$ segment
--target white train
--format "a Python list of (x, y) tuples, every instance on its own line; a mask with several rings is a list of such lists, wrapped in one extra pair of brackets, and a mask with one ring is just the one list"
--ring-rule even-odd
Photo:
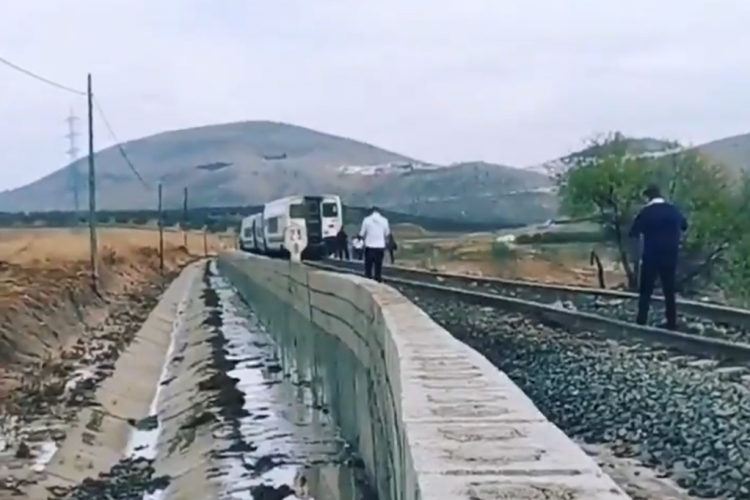
[(315, 259), (327, 256), (333, 252), (336, 235), (343, 225), (343, 209), (339, 195), (323, 195), (321, 196), (293, 196), (275, 200), (265, 204), (262, 212), (244, 218), (241, 222), (239, 236), (239, 248), (244, 251), (272, 256), (287, 257), (288, 253), (284, 247), (284, 237), (286, 228), (293, 222), (306, 228), (308, 244), (303, 253), (305, 259)]

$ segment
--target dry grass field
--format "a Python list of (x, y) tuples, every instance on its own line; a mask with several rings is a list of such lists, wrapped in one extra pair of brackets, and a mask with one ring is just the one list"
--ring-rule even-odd
[[(99, 286), (97, 291), (92, 288), (89, 267), (89, 235), (87, 230), (69, 229), (30, 229), (26, 230), (0, 230), (0, 391), (12, 389), (20, 383), (19, 373), (27, 373), (39, 364), (58, 355), (88, 332), (102, 325), (115, 307), (127, 310), (129, 302), (155, 298), (163, 287), (160, 268), (158, 232), (151, 230), (117, 229), (100, 229), (99, 234)], [(183, 245), (182, 233), (165, 232), (164, 281), (168, 281), (187, 263), (204, 255), (204, 237), (200, 234), (189, 234), (187, 247)], [(215, 253), (223, 244), (219, 237), (208, 235), (205, 250)]]
[[(50, 265), (55, 266), (60, 263), (67, 264), (80, 261), (89, 261), (89, 229), (46, 229), (0, 230), (0, 262), (19, 265), (45, 266)], [(133, 253), (141, 253), (146, 249), (158, 250), (159, 241), (158, 232), (153, 229), (111, 229), (105, 228), (98, 231), (99, 252), (104, 256), (113, 251), (125, 257)], [(198, 233), (188, 233), (187, 248), (183, 248), (183, 233), (164, 231), (165, 249), (168, 254), (186, 250), (195, 254), (203, 253), (203, 236)], [(209, 236), (208, 241), (209, 251), (216, 251), (219, 241), (215, 236)]]
[(589, 261), (591, 249), (596, 248), (605, 268), (605, 282), (609, 288), (621, 285), (624, 281), (624, 274), (613, 266), (613, 260), (608, 258), (607, 251), (593, 244), (539, 245), (520, 245), (505, 249), (494, 243), (496, 238), (492, 235), (479, 235), (448, 239), (440, 239), (432, 241), (417, 239), (413, 241), (402, 240), (397, 257), (399, 265), (463, 274), (582, 286), (598, 286), (597, 270)]

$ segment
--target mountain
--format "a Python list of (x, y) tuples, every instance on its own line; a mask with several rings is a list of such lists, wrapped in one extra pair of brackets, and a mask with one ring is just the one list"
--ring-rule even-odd
[[(256, 204), (266, 200), (304, 191), (337, 191), (337, 167), (344, 164), (408, 162), (412, 159), (367, 144), (286, 124), (257, 121), (210, 126), (167, 132), (124, 143), (122, 148), (145, 181), (147, 189), (132, 171), (117, 146), (96, 153), (97, 205), (103, 209), (151, 208), (157, 204), (156, 186), (160, 181), (163, 185), (165, 206), (182, 206), (183, 187), (189, 187), (190, 203), (197, 206)], [(0, 194), (0, 210), (28, 211), (39, 210), (71, 209), (73, 204), (71, 184), (77, 169), (80, 174), (81, 206), (86, 208), (88, 201), (86, 185), (87, 158), (85, 158), (26, 186)]]
[(375, 185), (361, 193), (362, 199), (369, 204), (377, 204), (401, 212), (424, 216), (442, 217), (475, 221), (483, 221), (495, 217), (517, 222), (535, 222), (550, 219), (557, 212), (557, 201), (552, 182), (547, 176), (517, 168), (481, 162), (465, 162), (438, 169), (417, 169), (402, 174), (394, 181)]
[[(540, 165), (528, 167), (528, 170), (544, 174), (550, 178), (554, 179), (568, 168), (569, 161), (577, 157), (585, 157), (595, 155), (598, 146), (591, 146)], [(629, 153), (633, 155), (656, 155), (668, 153), (674, 149), (674, 145), (667, 141), (651, 138), (625, 138), (626, 147)]]
[(697, 147), (699, 151), (725, 165), (734, 171), (741, 172), (750, 172), (750, 134), (743, 134), (710, 142)]
[[(750, 172), (750, 134), (743, 134), (713, 141), (705, 144), (692, 147), (701, 153), (735, 172)], [(668, 154), (675, 151), (673, 143), (667, 141), (651, 138), (626, 138), (628, 150), (634, 155), (659, 155)], [(526, 168), (527, 170), (544, 174), (550, 177), (554, 178), (567, 168), (566, 161), (576, 156), (586, 156), (595, 152), (593, 146), (560, 158), (538, 165)]]
[[(365, 143), (288, 124), (265, 121), (249, 121), (166, 132), (125, 143), (96, 153), (97, 206), (104, 210), (155, 208), (157, 204), (157, 184), (162, 182), (164, 208), (181, 208), (184, 188), (189, 188), (189, 206), (253, 205), (291, 194), (340, 193), (345, 201), (354, 205), (375, 204), (384, 208), (428, 216), (487, 222), (502, 220), (522, 223), (548, 219), (555, 213), (555, 196), (547, 191), (552, 184), (544, 174), (509, 167), (478, 162), (443, 166), (430, 164)], [(83, 159), (26, 186), (0, 193), (0, 211), (72, 210), (74, 206), (74, 185), (79, 185), (79, 204), (84, 210), (88, 203), (86, 181), (87, 159)], [(143, 179), (138, 178), (122, 154), (122, 150)]]

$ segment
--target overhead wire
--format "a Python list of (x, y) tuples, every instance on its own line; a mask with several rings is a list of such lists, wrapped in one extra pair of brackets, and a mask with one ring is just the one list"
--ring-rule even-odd
[(146, 182), (130, 159), (126, 151), (106, 116), (101, 105), (96, 98), (92, 96), (94, 105), (101, 119), (115, 143), (119, 152), (131, 171), (145, 188), (152, 191), (152, 187)]
[[(146, 189), (151, 190), (151, 186), (146, 182), (130, 159), (124, 148), (121, 144), (103, 110), (103, 108), (96, 98), (92, 94), (92, 102), (109, 133), (112, 138), (116, 143), (116, 147), (131, 171)], [(80, 96), (88, 96), (87, 92), (81, 91), (47, 78), (16, 64), (9, 60), (0, 56), (0, 63), (32, 78), (58, 89)]]
[(59, 83), (44, 77), (36, 73), (22, 67), (0, 56), (0, 63), (1, 63), (9, 67), (30, 77), (54, 87), (80, 96), (86, 96), (87, 93)]

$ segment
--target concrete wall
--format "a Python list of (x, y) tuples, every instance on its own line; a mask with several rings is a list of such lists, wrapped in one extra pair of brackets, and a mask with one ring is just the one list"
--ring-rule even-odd
[(329, 409), (347, 439), (357, 447), (381, 500), (527, 498), (623, 499), (628, 497), (593, 462), (555, 426), (548, 422), (520, 390), (482, 356), (455, 339), (393, 288), (356, 277), (311, 270), (302, 266), (233, 252), (219, 256), (219, 267), (248, 301), (254, 303), (283, 348), (283, 364), (290, 373), (313, 384), (317, 396)]

